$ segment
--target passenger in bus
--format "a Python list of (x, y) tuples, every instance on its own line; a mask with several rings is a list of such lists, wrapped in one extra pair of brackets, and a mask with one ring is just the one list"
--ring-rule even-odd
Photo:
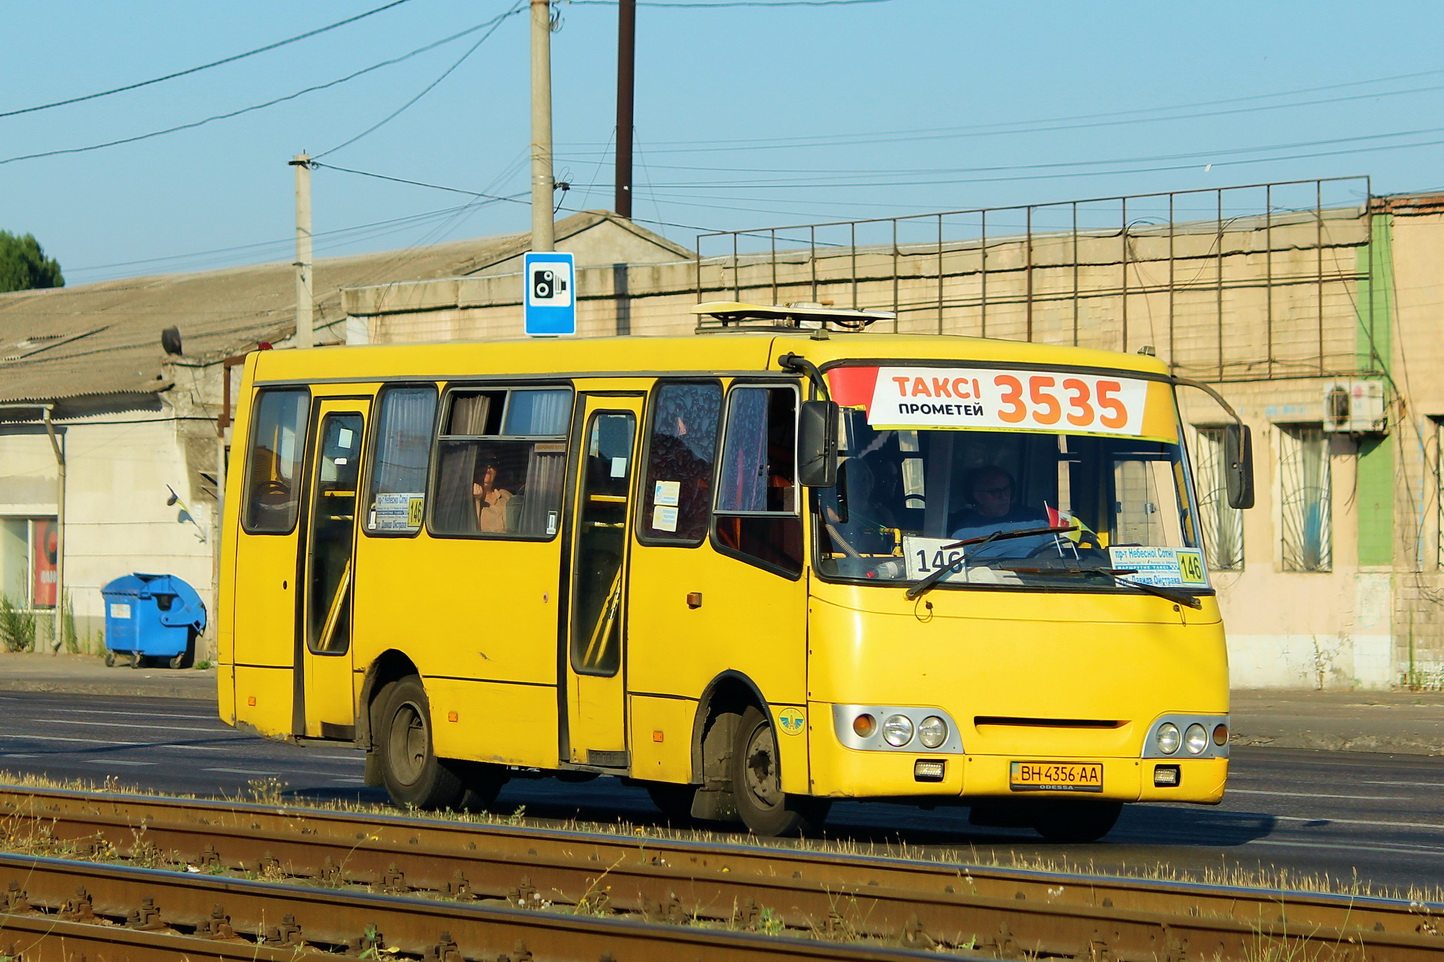
[(512, 492), (497, 486), (497, 464), (495, 458), (482, 453), (478, 455), (477, 465), (473, 477), (473, 500), (478, 529), (485, 533), (506, 533), (508, 529), (506, 504), (512, 497)]

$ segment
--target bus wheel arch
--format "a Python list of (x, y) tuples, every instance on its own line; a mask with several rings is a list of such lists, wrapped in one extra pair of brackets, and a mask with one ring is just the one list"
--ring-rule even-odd
[(823, 822), (829, 806), (825, 800), (782, 793), (777, 740), (768, 703), (751, 680), (738, 672), (726, 672), (714, 679), (701, 699), (692, 745), (694, 781), (701, 781), (691, 808), (693, 817), (742, 822), (749, 830), (759, 835), (787, 835), (812, 832)]
[(367, 752), (367, 777), (366, 784), (376, 786), (381, 784), (379, 770), (375, 772), (376, 780), (372, 779), (377, 742), (373, 735), (376, 728), (376, 715), (380, 708), (379, 695), (389, 684), (409, 675), (419, 675), (418, 669), (408, 657), (392, 648), (378, 656), (368, 667), (359, 697), (355, 733), (355, 744)]
[(738, 671), (725, 671), (710, 682), (699, 700), (691, 740), (691, 771), (695, 794), (691, 804), (691, 816), (699, 819), (729, 822), (738, 821), (730, 770), (730, 761), (737, 725), (748, 706), (766, 704), (754, 683)]
[(770, 714), (764, 708), (753, 705), (745, 710), (738, 722), (730, 764), (730, 771), (736, 809), (742, 822), (753, 833), (762, 836), (783, 836), (815, 833), (825, 819), (830, 807), (829, 800), (808, 796), (790, 795), (782, 791), (777, 733)]

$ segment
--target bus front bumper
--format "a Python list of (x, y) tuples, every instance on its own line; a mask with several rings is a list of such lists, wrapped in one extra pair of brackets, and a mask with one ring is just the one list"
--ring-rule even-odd
[(931, 754), (902, 751), (866, 751), (849, 748), (815, 733), (810, 748), (811, 794), (837, 798), (915, 798), (920, 801), (979, 798), (1051, 798), (1105, 799), (1119, 801), (1164, 801), (1214, 804), (1222, 801), (1228, 768), (1228, 758), (1126, 758), (1084, 754), (1020, 754), (1016, 756), (965, 754)]

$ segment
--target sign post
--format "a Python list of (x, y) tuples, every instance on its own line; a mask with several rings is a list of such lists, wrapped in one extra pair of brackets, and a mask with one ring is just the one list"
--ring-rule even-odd
[(574, 286), (574, 254), (567, 252), (529, 252), (524, 255), (525, 311), (525, 332), (528, 336), (541, 337), (572, 335), (576, 332), (576, 306)]

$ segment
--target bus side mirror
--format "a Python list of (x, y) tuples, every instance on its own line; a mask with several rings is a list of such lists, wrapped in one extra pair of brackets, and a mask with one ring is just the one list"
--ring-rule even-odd
[(1224, 446), (1225, 466), (1228, 502), (1231, 507), (1238, 509), (1253, 508), (1255, 501), (1250, 427), (1233, 422), (1225, 428)]
[(799, 414), (797, 456), (798, 480), (801, 485), (815, 487), (831, 487), (837, 483), (837, 441), (838, 407), (833, 401), (802, 401)]

